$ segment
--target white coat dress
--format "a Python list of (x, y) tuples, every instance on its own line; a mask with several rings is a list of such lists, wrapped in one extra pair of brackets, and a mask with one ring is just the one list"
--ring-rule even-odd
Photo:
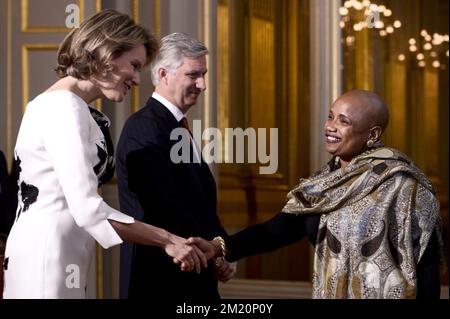
[(14, 224), (7, 240), (4, 265), (4, 298), (85, 298), (88, 272), (96, 241), (103, 247), (108, 248), (123, 242), (107, 220), (109, 219), (125, 223), (133, 223), (135, 219), (108, 206), (97, 192), (98, 186), (113, 175), (114, 165), (114, 156), (108, 130), (109, 121), (102, 113), (90, 108), (78, 95), (66, 90), (43, 92), (27, 105), (20, 128), (15, 149), (15, 163), (19, 172), (18, 181), (19, 188), (18, 197), (19, 203)]

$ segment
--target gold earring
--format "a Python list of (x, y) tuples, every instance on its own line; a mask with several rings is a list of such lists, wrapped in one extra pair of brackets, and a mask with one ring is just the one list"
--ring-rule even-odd
[(372, 148), (374, 144), (374, 141), (372, 140), (368, 140), (366, 144), (368, 148)]

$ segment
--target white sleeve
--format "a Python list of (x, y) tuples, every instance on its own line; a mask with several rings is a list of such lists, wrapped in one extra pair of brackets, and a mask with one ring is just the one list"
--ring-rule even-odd
[(133, 218), (118, 211), (107, 205), (97, 192), (98, 180), (93, 169), (93, 162), (98, 155), (87, 147), (90, 142), (90, 114), (87, 106), (73, 96), (66, 94), (57, 99), (51, 99), (47, 105), (43, 106), (45, 110), (44, 145), (50, 157), (68, 205), (70, 213), (78, 226), (86, 230), (104, 249), (122, 243), (122, 241), (107, 219), (129, 224), (134, 222)]

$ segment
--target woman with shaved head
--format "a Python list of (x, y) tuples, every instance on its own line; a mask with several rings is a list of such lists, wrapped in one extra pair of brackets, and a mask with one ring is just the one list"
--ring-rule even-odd
[(301, 179), (298, 185), (288, 193), (285, 206), (279, 214), (264, 223), (252, 226), (226, 238), (217, 238), (209, 243), (200, 238), (190, 238), (189, 242), (198, 244), (216, 258), (222, 257), (231, 262), (246, 256), (268, 252), (295, 242), (307, 236), (315, 247), (313, 280), (313, 298), (354, 298), (359, 299), (440, 298), (439, 266), (441, 246), (439, 220), (439, 204), (431, 183), (421, 170), (405, 155), (394, 149), (383, 146), (380, 139), (388, 123), (389, 116), (386, 104), (379, 96), (370, 91), (350, 91), (337, 99), (331, 108), (324, 129), (326, 150), (332, 155), (332, 159), (320, 170), (309, 178)]

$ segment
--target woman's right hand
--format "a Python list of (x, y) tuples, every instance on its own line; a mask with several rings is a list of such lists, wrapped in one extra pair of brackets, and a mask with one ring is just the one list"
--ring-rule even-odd
[(180, 264), (181, 270), (184, 271), (191, 272), (195, 269), (197, 273), (200, 273), (202, 266), (206, 268), (207, 266), (207, 259), (205, 255), (197, 246), (193, 245), (188, 245), (187, 240), (181, 237), (171, 234), (169, 242), (165, 247), (166, 253), (173, 258), (174, 263)]
[(171, 233), (161, 228), (135, 220), (134, 223), (126, 224), (109, 219), (109, 221), (116, 232), (118, 233), (122, 240), (140, 244), (160, 247), (165, 250), (167, 254), (173, 258), (173, 261), (181, 266), (181, 270), (190, 272), (195, 269), (197, 273), (200, 273), (202, 266), (206, 268), (208, 259), (204, 252), (196, 246), (186, 244), (187, 240)]

